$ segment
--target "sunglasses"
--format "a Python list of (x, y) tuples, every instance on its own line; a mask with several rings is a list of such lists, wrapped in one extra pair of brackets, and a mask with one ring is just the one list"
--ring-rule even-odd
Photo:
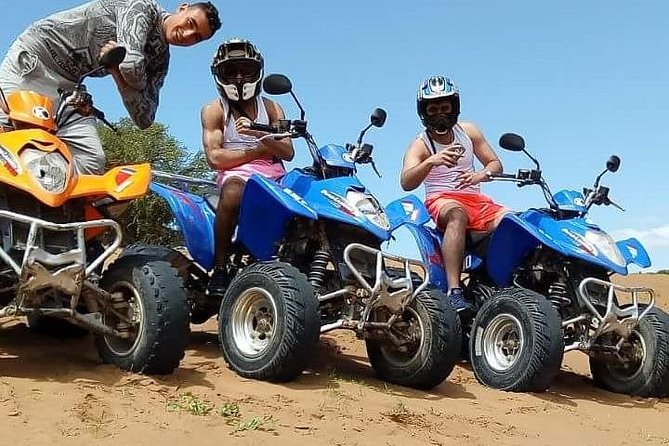
[(222, 63), (217, 69), (218, 75), (223, 78), (228, 79), (234, 79), (240, 76), (243, 78), (251, 77), (257, 75), (261, 69), (257, 62), (249, 61), (232, 61)]
[(452, 113), (453, 109), (452, 105), (450, 104), (431, 104), (427, 106), (425, 110), (428, 115), (447, 114), (448, 114)]

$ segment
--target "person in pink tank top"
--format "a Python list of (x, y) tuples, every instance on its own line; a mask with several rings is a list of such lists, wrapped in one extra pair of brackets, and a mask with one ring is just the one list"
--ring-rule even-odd
[[(425, 204), (438, 227), (444, 231), (442, 254), (449, 287), (448, 295), (452, 306), (458, 311), (469, 309), (472, 305), (465, 299), (460, 286), (464, 250), (467, 231), (486, 233), (494, 230), (507, 210), (482, 193), (479, 184), (490, 180), (493, 174), (502, 172), (501, 162), (477, 126), (470, 122), (457, 122), (460, 111), (460, 99), (458, 90), (451, 80), (442, 76), (432, 76), (423, 81), (419, 87), (417, 98), (417, 111), (426, 130), (407, 149), (404, 159), (400, 182), (404, 191), (410, 191), (424, 183), (426, 191)], [(475, 158), (484, 166), (477, 172), (474, 167)]]
[(218, 171), (218, 183), (220, 187), (220, 197), (216, 211), (215, 234), (215, 270), (209, 282), (208, 290), (210, 294), (223, 293), (230, 279), (227, 269), (227, 260), (234, 230), (237, 222), (241, 200), (246, 181), (252, 174), (256, 173), (272, 179), (279, 179), (285, 172), (283, 161), (291, 161), (295, 153), (290, 138), (278, 140), (271, 138), (258, 140), (269, 133), (250, 129), (250, 124), (254, 122), (266, 125), (276, 125), (285, 115), (280, 105), (260, 95), (264, 64), (263, 57), (255, 46), (247, 40), (233, 39), (220, 44), (211, 68), (220, 97), (204, 106), (201, 112), (203, 144), (209, 165)]

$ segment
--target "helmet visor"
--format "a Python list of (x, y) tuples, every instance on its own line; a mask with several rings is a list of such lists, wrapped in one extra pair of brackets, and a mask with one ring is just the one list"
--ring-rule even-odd
[(255, 80), (259, 75), (261, 67), (257, 61), (251, 60), (233, 60), (220, 63), (216, 68), (216, 74), (221, 80), (227, 83), (231, 83), (236, 81), (240, 78), (243, 80)]

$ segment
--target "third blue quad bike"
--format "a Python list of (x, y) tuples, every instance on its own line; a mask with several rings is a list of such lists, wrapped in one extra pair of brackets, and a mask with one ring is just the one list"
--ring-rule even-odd
[[(182, 269), (191, 290), (192, 322), (202, 322), (218, 312), (220, 338), (225, 358), (231, 368), (244, 377), (274, 381), (290, 381), (302, 372), (315, 352), (319, 335), (337, 329), (349, 329), (365, 340), (371, 365), (382, 379), (402, 385), (426, 389), (436, 386), (448, 376), (456, 363), (461, 342), (460, 320), (440, 291), (428, 287), (429, 276), (422, 262), (385, 253), (379, 247), (404, 220), (404, 212), (386, 211), (356, 176), (356, 165), (373, 164), (372, 145), (362, 142), (364, 133), (373, 126), (382, 127), (386, 118), (385, 111), (377, 108), (355, 144), (317, 146), (307, 129), (304, 111), (294, 95), (290, 79), (274, 73), (264, 78), (263, 87), (268, 94), (291, 94), (301, 111), (300, 120), (283, 120), (276, 128), (254, 123), (250, 128), (270, 132), (262, 138), (304, 138), (313, 160), (313, 165), (289, 171), (278, 183), (256, 174), (250, 177), (244, 190), (230, 264), (234, 275), (222, 299), (204, 292), (214, 261), (213, 225), (217, 196), (209, 197), (164, 184), (154, 183), (152, 189), (170, 203), (183, 234), (191, 259), (173, 251), (165, 253)], [(207, 182), (166, 174), (158, 174), (169, 180), (196, 186)]]
[[(510, 391), (545, 391), (559, 371), (565, 351), (579, 350), (589, 355), (591, 373), (596, 384), (611, 391), (634, 395), (660, 397), (669, 395), (669, 316), (655, 305), (654, 290), (644, 287), (626, 287), (611, 283), (612, 274), (627, 275), (630, 263), (644, 268), (650, 266), (649, 256), (639, 241), (633, 238), (616, 241), (586, 216), (593, 205), (617, 205), (609, 197), (609, 188), (599, 184), (605, 172), (617, 172), (621, 158), (612, 156), (592, 187), (582, 191), (563, 190), (552, 194), (544, 178), (538, 161), (527, 152), (523, 138), (509, 133), (500, 137), (500, 146), (507, 150), (525, 153), (537, 167), (533, 169), (521, 169), (515, 174), (497, 174), (492, 179), (513, 182), (519, 186), (538, 185), (545, 195), (549, 207), (507, 214), (493, 234), (468, 233), (463, 269), (466, 274), (462, 286), (473, 310), (460, 313), (465, 340), (469, 337), (467, 353), (477, 379), (487, 386)], [(445, 290), (447, 285), (440, 250), (442, 235), (437, 229), (409, 221), (421, 206), (405, 200), (403, 209), (429, 270), (431, 286)]]

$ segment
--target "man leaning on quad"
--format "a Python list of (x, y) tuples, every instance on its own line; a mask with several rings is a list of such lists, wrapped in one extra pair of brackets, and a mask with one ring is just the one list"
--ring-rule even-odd
[[(124, 61), (117, 67), (111, 68), (102, 75), (111, 74), (126, 108), (135, 124), (143, 129), (153, 124), (159, 101), (159, 94), (169, 68), (169, 45), (189, 47), (210, 38), (222, 26), (216, 8), (211, 2), (185, 3), (179, 6), (174, 13), (168, 13), (154, 0), (95, 0), (80, 6), (53, 14), (30, 25), (11, 45), (0, 66), (0, 86), (6, 95), (17, 90), (32, 90), (50, 97), (57, 104), (59, 100), (58, 89), (71, 90), (82, 75), (98, 67), (100, 56), (116, 46), (124, 46), (127, 52)], [(105, 156), (96, 128), (96, 118), (75, 113), (60, 125), (58, 135), (72, 151), (77, 169), (82, 173), (101, 173), (105, 166)], [(0, 109), (0, 120), (6, 120), (6, 114)]]

